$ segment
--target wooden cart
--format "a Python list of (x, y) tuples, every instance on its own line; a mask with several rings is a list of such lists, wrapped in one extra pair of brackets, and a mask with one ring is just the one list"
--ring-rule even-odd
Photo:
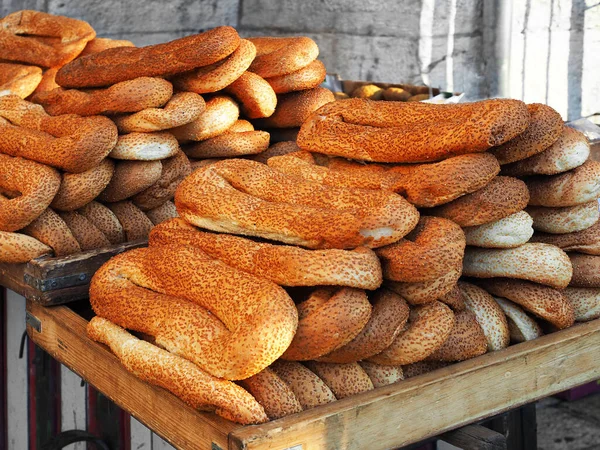
[(166, 391), (146, 384), (127, 372), (107, 348), (88, 339), (85, 330), (87, 320), (79, 313), (76, 305), (45, 308), (29, 300), (27, 305), (28, 325), (27, 330), (31, 339), (62, 363), (69, 367), (135, 417), (177, 447), (185, 449), (294, 449), (335, 448), (374, 449), (400, 447), (514, 408), (600, 377), (600, 320), (578, 325), (533, 341), (517, 345), (392, 385), (384, 387), (262, 425), (242, 426), (224, 420), (213, 414), (197, 412)]

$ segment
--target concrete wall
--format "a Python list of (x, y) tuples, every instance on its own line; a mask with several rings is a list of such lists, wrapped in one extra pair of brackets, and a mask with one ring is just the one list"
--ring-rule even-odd
[(529, 102), (545, 102), (556, 108), (566, 118), (572, 119), (600, 112), (600, 7), (597, 0), (105, 0), (0, 0), (2, 14), (27, 7), (85, 19), (93, 25), (100, 36), (129, 39), (138, 45), (146, 45), (171, 39), (223, 24), (236, 26), (242, 35), (309, 35), (320, 45), (322, 59), (331, 73), (339, 73), (343, 78), (399, 82), (426, 83), (443, 89), (466, 92), (473, 99), (500, 95), (523, 99)]

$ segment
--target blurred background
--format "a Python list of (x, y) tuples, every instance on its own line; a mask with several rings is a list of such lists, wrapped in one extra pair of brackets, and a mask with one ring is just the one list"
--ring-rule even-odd
[(33, 9), (66, 15), (88, 21), (102, 37), (129, 39), (139, 46), (162, 42), (224, 24), (235, 26), (243, 36), (270, 35), (308, 35), (317, 42), (329, 73), (336, 73), (345, 79), (425, 84), (451, 91), (467, 93), (470, 99), (501, 96), (546, 103), (557, 109), (567, 121), (600, 113), (600, 0), (168, 0), (2, 0), (1, 15), (21, 9)]

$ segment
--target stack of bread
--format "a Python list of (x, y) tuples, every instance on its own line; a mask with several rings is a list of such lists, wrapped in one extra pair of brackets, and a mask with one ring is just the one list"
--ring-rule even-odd
[[(331, 92), (317, 87), (325, 77), (323, 64), (316, 60), (319, 48), (308, 38), (272, 38), (241, 39), (232, 27), (220, 27), (204, 33), (145, 48), (135, 48), (131, 42), (97, 38), (91, 26), (83, 21), (26, 10), (11, 14), (1, 19), (0, 42), (1, 59), (16, 62), (0, 64), (1, 93), (6, 95), (0, 98), (0, 152), (5, 161), (0, 168), (0, 205), (4, 223), (0, 223), (0, 262), (24, 262), (45, 254), (60, 256), (146, 238), (153, 225), (177, 215), (172, 199), (177, 186), (193, 169), (189, 158), (220, 158), (261, 153), (269, 147), (270, 133), (255, 130), (251, 123), (240, 118), (240, 112), (247, 119), (267, 118), (276, 113), (277, 93), (299, 90), (309, 97), (321, 92), (315, 99), (303, 103), (304, 110), (296, 125), (325, 102), (332, 100)], [(296, 111), (296, 102), (282, 111)]]
[[(573, 271), (570, 259), (559, 246), (531, 241), (535, 220), (525, 211), (532, 200), (526, 183), (509, 173), (500, 175), (508, 148), (515, 156), (512, 162), (532, 157), (533, 148), (542, 155), (559, 146), (562, 152), (585, 152), (586, 141), (556, 141), (565, 130), (558, 114), (546, 106), (525, 104), (515, 100), (490, 100), (456, 106), (349, 99), (325, 104), (302, 125), (297, 142), (280, 143), (250, 159), (228, 159), (201, 166), (181, 183), (174, 198), (179, 216), (153, 228), (147, 248), (124, 253), (105, 264), (93, 278), (89, 297), (97, 315), (87, 328), (91, 337), (110, 346), (129, 370), (148, 381), (170, 390), (193, 406), (206, 408), (245, 424), (281, 417), (508, 346), (510, 342), (520, 342), (592, 317), (598, 308), (597, 299), (584, 304), (567, 290)], [(594, 199), (599, 195), (589, 187), (598, 177), (592, 173), (569, 189), (570, 194)], [(200, 377), (214, 391), (211, 397), (194, 381)], [(141, 333), (145, 340), (139, 340), (124, 329)], [(585, 275), (579, 283), (593, 283), (592, 275)]]
[(344, 82), (344, 88), (350, 93), (340, 92), (334, 92), (335, 98), (339, 100), (350, 98), (363, 98), (373, 100), (402, 101), (410, 102), (417, 101), (421, 101), (429, 99), (431, 95), (435, 96), (439, 94), (440, 90), (436, 88), (431, 89), (426, 86), (416, 86), (403, 84), (397, 85), (391, 85), (384, 83), (353, 83), (358, 85), (353, 87), (351, 82)]

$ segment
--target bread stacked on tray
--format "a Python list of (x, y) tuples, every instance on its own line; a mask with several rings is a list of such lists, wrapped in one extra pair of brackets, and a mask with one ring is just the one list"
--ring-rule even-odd
[[(136, 48), (131, 42), (99, 38), (87, 22), (31, 11), (20, 11), (1, 19), (0, 51), (11, 49), (1, 58), (12, 62), (0, 64), (0, 82), (4, 96), (0, 98), (0, 152), (10, 157), (0, 170), (0, 206), (21, 215), (20, 219), (0, 228), (0, 262), (24, 262), (44, 254), (60, 256), (146, 238), (153, 225), (177, 215), (172, 199), (177, 186), (193, 169), (188, 157), (201, 160), (200, 165), (222, 158), (259, 154), (268, 148), (270, 139), (269, 132), (256, 130), (247, 119), (264, 119), (276, 113), (277, 94), (302, 89), (305, 94), (317, 90), (325, 75), (323, 64), (316, 60), (319, 48), (308, 38), (272, 38), (241, 39), (232, 27), (223, 27), (155, 46)], [(295, 126), (332, 96), (324, 89), (317, 102), (303, 101), (303, 116), (296, 119)], [(22, 182), (29, 173), (36, 174), (30, 181)], [(25, 184), (40, 185), (23, 190)], [(48, 167), (32, 166), (34, 161)]]
[(352, 98), (363, 98), (373, 100), (402, 101), (405, 102), (422, 101), (439, 94), (440, 90), (436, 88), (430, 88), (426, 86), (416, 86), (403, 84), (397, 85), (390, 85), (386, 83), (377, 83), (377, 84), (362, 82), (346, 82), (344, 84), (344, 89), (350, 94), (343, 92), (334, 92), (334, 95), (337, 100)]

